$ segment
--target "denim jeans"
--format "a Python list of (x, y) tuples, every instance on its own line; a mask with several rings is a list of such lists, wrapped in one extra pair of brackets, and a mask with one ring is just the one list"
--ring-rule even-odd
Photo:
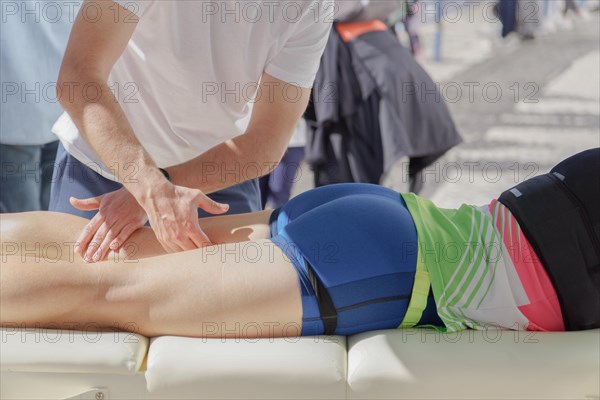
[[(97, 211), (84, 211), (76, 209), (68, 202), (71, 196), (82, 199), (98, 196), (122, 188), (121, 184), (105, 178), (79, 161), (65, 150), (63, 146), (59, 144), (53, 178), (49, 210), (76, 215), (89, 219), (93, 217)], [(209, 195), (215, 201), (229, 204), (230, 208), (227, 214), (236, 214), (257, 211), (261, 210), (260, 193), (257, 179), (253, 179)], [(212, 216), (198, 208), (199, 217)]]
[(45, 145), (14, 145), (0, 144), (0, 165), (1, 169), (0, 178), (0, 212), (7, 213), (43, 210), (48, 210), (52, 177), (58, 142), (54, 141)]

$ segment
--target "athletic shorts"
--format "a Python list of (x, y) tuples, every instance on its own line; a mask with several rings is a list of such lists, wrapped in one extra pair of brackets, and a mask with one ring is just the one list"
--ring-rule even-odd
[[(325, 186), (304, 193), (294, 198), (271, 215), (271, 240), (280, 248), (293, 264), (298, 274), (303, 306), (302, 335), (314, 335), (327, 334), (349, 335), (372, 330), (397, 328), (401, 323), (408, 307), (414, 281), (417, 257), (417, 232), (411, 216), (399, 193), (377, 185), (352, 183)], [(428, 305), (419, 324), (443, 325), (436, 312), (431, 292)]]

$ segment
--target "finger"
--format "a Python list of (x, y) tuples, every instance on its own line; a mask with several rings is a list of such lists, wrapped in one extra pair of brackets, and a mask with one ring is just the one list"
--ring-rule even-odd
[(92, 258), (95, 261), (101, 261), (105, 259), (108, 254), (110, 250), (110, 244), (118, 234), (123, 230), (123, 225), (115, 223), (107, 232), (102, 242), (99, 246)]
[(138, 228), (135, 224), (131, 223), (124, 226), (119, 234), (112, 241), (109, 246), (110, 250), (117, 252), (126, 242), (130, 237)]
[(87, 252), (88, 246), (94, 235), (102, 223), (103, 222), (103, 218), (100, 213), (97, 213), (88, 223), (81, 232), (76, 242), (75, 251), (82, 256)]
[(74, 197), (70, 197), (69, 201), (73, 207), (78, 208), (76, 209), (87, 211), (99, 209), (101, 200), (104, 195), (99, 196), (85, 199), (79, 199)]
[(213, 214), (221, 214), (226, 212), (230, 209), (228, 204), (219, 203), (213, 200), (200, 191), (196, 197), (196, 205), (207, 212)]
[(95, 262), (99, 260), (96, 255), (101, 243), (103, 242), (110, 228), (110, 227), (105, 220), (98, 229), (95, 234), (88, 247), (85, 258), (83, 259), (87, 262)]
[(196, 248), (200, 248), (212, 244), (210, 240), (206, 234), (202, 230), (196, 219), (196, 222), (195, 226), (190, 223), (185, 225), (190, 239), (194, 244)]
[[(174, 235), (167, 234), (163, 235), (161, 230), (158, 229), (157, 225), (150, 225), (153, 229), (156, 237), (159, 242), (163, 248), (167, 253), (174, 253), (182, 251), (174, 242)], [(162, 226), (163, 231), (166, 229)]]
[(159, 242), (163, 248), (167, 253), (175, 253), (183, 251), (184, 250), (172, 242), (167, 240), (159, 240)]
[(178, 242), (178, 246), (182, 248), (184, 250), (182, 251), (194, 250), (198, 248), (198, 246), (189, 238), (187, 238)]

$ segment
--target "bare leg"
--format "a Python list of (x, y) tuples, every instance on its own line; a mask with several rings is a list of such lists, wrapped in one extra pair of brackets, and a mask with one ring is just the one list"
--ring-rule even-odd
[(22, 261), (21, 257), (3, 256), (0, 266), (0, 325), (5, 326), (34, 327), (62, 327), (68, 329), (79, 329), (86, 324), (93, 324), (99, 328), (112, 328), (137, 332), (147, 336), (172, 335), (203, 337), (272, 337), (300, 335), (302, 310), (297, 274), (281, 250), (268, 240), (262, 240), (213, 246), (186, 252), (127, 262), (108, 261), (95, 264), (85, 264), (81, 261), (72, 262)]
[[(83, 218), (67, 214), (48, 212), (30, 212), (14, 214), (0, 214), (0, 255), (23, 256), (33, 257), (38, 260), (54, 261), (61, 260), (70, 261), (81, 260), (80, 256), (74, 253), (75, 241), (88, 221)], [(269, 237), (269, 227), (268, 223), (272, 210), (266, 210), (260, 212), (236, 215), (212, 217), (199, 220), (202, 228), (214, 244), (239, 242), (260, 239)], [(110, 253), (108, 260), (131, 259), (137, 259), (166, 254), (150, 228), (141, 228), (133, 234), (130, 238), (122, 247), (118, 254)]]

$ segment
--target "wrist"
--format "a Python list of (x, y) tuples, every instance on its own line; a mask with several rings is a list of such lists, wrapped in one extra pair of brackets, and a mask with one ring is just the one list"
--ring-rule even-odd
[(172, 185), (165, 175), (157, 166), (150, 166), (143, 168), (139, 171), (138, 178), (134, 182), (127, 185), (127, 188), (142, 206), (148, 199), (152, 197), (156, 190), (165, 186), (166, 185)]

